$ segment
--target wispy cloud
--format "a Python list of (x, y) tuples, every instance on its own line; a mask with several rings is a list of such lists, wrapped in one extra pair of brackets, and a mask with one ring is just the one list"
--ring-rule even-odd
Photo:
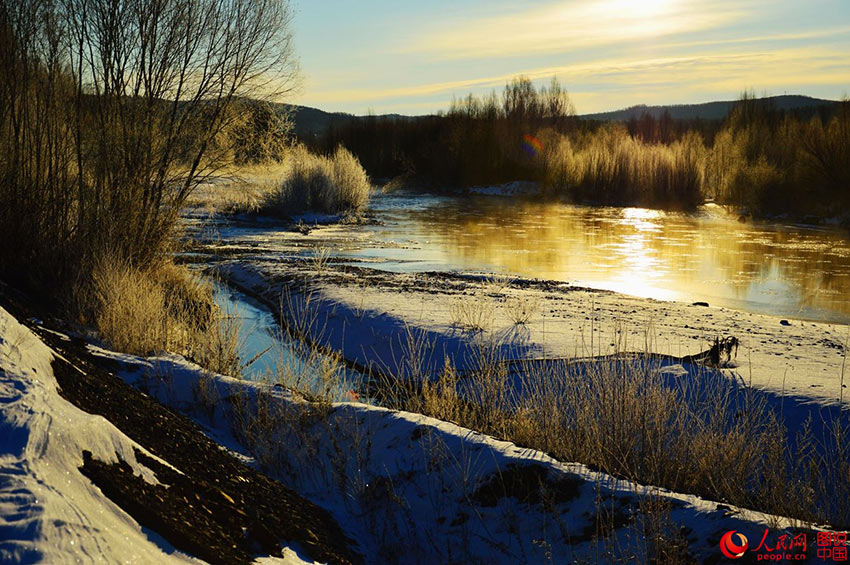
[[(850, 9), (844, 0), (813, 0), (777, 3), (766, 0), (586, 0), (537, 0), (528, 3), (493, 0), (484, 6), (459, 3), (452, 10), (417, 3), (414, 24), (399, 18), (405, 35), (372, 34), (366, 41), (368, 48), (351, 44), (351, 58), (331, 57), (312, 67), (302, 103), (361, 113), (370, 107), (382, 112), (389, 108), (416, 113), (446, 108), (451, 97), (501, 88), (513, 77), (523, 73), (538, 82), (555, 75), (570, 89), (579, 111), (590, 112), (645, 102), (669, 103), (703, 101), (720, 96), (733, 97), (744, 88), (837, 97), (850, 90), (850, 62), (845, 55), (850, 46)], [(399, 3), (399, 12), (411, 11), (405, 3)]]
[(541, 7), (528, 8), (512, 13), (455, 24), (450, 29), (442, 28), (427, 32), (413, 41), (407, 48), (412, 52), (423, 52), (434, 58), (454, 59), (463, 58), (513, 57), (545, 53), (559, 53), (650, 39), (656, 41), (661, 38), (719, 27), (728, 22), (739, 20), (747, 14), (739, 2), (732, 4), (717, 2), (708, 3), (689, 0), (646, 0), (639, 2), (628, 0), (581, 0), (572, 2), (551, 2)]
[[(668, 102), (676, 102), (675, 98), (670, 99), (671, 88), (708, 92), (737, 92), (747, 88), (765, 89), (786, 87), (798, 83), (803, 76), (808, 84), (842, 84), (850, 74), (850, 61), (831, 50), (814, 47), (804, 47), (739, 53), (711, 53), (687, 56), (676, 56), (636, 59), (625, 57), (593, 60), (578, 64), (559, 66), (547, 66), (524, 70), (524, 74), (533, 80), (546, 79), (556, 75), (568, 87), (579, 87), (574, 94), (580, 111), (584, 112), (613, 107), (610, 101), (599, 106), (601, 93), (635, 89), (644, 92), (657, 89), (667, 92)], [(436, 105), (444, 108), (451, 94), (462, 95), (467, 91), (501, 87), (515, 75), (513, 73), (454, 81), (437, 82), (386, 89), (357, 88), (333, 90), (314, 94), (313, 99), (316, 103), (362, 102), (377, 103), (385, 100), (426, 97), (438, 97), (445, 102)], [(436, 103), (419, 101), (414, 105), (423, 108)], [(588, 84), (597, 94), (592, 97), (586, 90)]]
[(475, 89), (483, 87), (501, 86), (511, 75), (501, 75), (494, 77), (485, 77), (443, 82), (435, 82), (423, 84), (383, 89), (367, 88), (354, 88), (340, 89), (313, 94), (313, 99), (322, 102), (337, 102), (344, 101), (357, 102), (395, 98), (423, 96)]
[(679, 42), (669, 42), (664, 45), (665, 48), (674, 49), (693, 47), (718, 46), (780, 42), (788, 42), (837, 37), (847, 38), (850, 34), (850, 26), (839, 26), (825, 29), (760, 35), (752, 35), (736, 37)]

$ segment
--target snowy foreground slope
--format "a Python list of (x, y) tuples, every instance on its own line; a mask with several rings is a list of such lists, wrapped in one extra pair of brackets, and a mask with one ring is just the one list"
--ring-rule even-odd
[[(718, 542), (727, 530), (742, 532), (751, 540), (759, 540), (768, 528), (772, 537), (797, 531), (797, 522), (618, 480), (578, 464), (561, 464), (542, 453), (425, 416), (356, 403), (333, 403), (318, 411), (277, 387), (208, 374), (177, 356), (141, 359), (92, 348), (96, 353), (124, 364), (123, 377), (162, 401), (194, 415), (221, 441), (239, 449), (315, 502), (329, 509), (370, 562), (547, 562), (645, 561), (661, 550), (677, 555), (685, 562), (711, 562), (721, 557)], [(265, 414), (253, 420), (246, 412)]]
[[(176, 549), (155, 532), (143, 527), (112, 501), (81, 472), (84, 451), (91, 453), (91, 459), (107, 464), (122, 461), (148, 484), (158, 485), (157, 475), (151, 470), (151, 461), (172, 467), (123, 433), (104, 417), (87, 413), (60, 396), (58, 384), (51, 363), (58, 354), (0, 306), (0, 563), (197, 563), (201, 561)], [(295, 563), (303, 562), (293, 550), (285, 547), (281, 558), (265, 557), (257, 561)], [(141, 455), (150, 458), (145, 465), (138, 461)]]
[[(178, 356), (138, 358), (88, 346), (92, 354), (117, 367), (121, 378), (198, 421), (212, 437), (330, 511), (369, 562), (434, 562), (479, 560), (486, 562), (594, 562), (614, 559), (640, 562), (661, 552), (678, 555), (686, 562), (712, 562), (720, 558), (719, 539), (725, 532), (736, 529), (756, 544), (767, 528), (772, 539), (798, 525), (783, 519), (617, 480), (577, 464), (562, 464), (541, 453), (503, 442), (436, 419), (355, 403), (312, 405), (278, 387), (209, 374)], [(53, 352), (29, 330), (0, 308), (0, 562), (65, 561), (147, 562), (192, 561), (142, 527), (104, 496), (79, 470), (83, 448), (104, 461), (115, 461), (118, 455), (149, 483), (158, 480), (135, 458), (134, 448), (150, 455), (103, 418), (82, 412), (59, 396), (50, 363)]]
[(149, 481), (157, 481), (150, 470), (136, 463), (134, 448), (151, 455), (103, 418), (83, 412), (59, 396), (51, 367), (52, 351), (29, 330), (0, 307), (0, 562), (48, 562), (97, 561), (141, 563), (194, 562), (192, 558), (177, 552), (154, 533), (146, 531), (108, 499), (78, 469), (82, 463), (82, 450), (88, 450), (101, 460), (113, 462), (120, 456)]
[(90, 347), (94, 353), (121, 364), (124, 379), (207, 426), (209, 433), (330, 511), (371, 562), (548, 562), (596, 562), (602, 559), (643, 561), (662, 550), (677, 555), (686, 562), (709, 562), (720, 557), (718, 541), (725, 532), (735, 530), (757, 541), (768, 528), (772, 537), (796, 531), (797, 522), (622, 481), (577, 464), (561, 464), (542, 453), (425, 416), (356, 403), (328, 403), (317, 408), (279, 387), (210, 374), (176, 356), (142, 359)]

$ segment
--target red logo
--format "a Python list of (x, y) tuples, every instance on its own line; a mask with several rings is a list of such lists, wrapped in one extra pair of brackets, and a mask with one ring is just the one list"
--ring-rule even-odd
[(721, 537), (720, 544), (720, 549), (724, 556), (731, 559), (736, 559), (743, 556), (748, 547), (748, 539), (744, 535), (733, 530), (726, 533)]

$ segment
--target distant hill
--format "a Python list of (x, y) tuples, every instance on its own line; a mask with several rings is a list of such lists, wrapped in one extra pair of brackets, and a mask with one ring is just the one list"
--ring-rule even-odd
[[(644, 113), (648, 113), (657, 119), (667, 110), (673, 119), (689, 120), (698, 118), (703, 119), (724, 119), (738, 100), (731, 101), (718, 101), (699, 104), (669, 105), (650, 106), (640, 105), (614, 111), (582, 115), (581, 118), (608, 121), (627, 121), (633, 117), (638, 118)], [(837, 102), (800, 95), (781, 95), (766, 98), (771, 100), (778, 110), (813, 109), (822, 106), (831, 106)]]
[[(580, 115), (579, 118), (606, 121), (626, 121), (633, 117), (638, 118), (646, 111), (658, 119), (666, 109), (672, 118), (688, 120), (699, 118), (709, 120), (725, 118), (738, 100), (708, 102), (698, 104), (668, 105), (658, 105), (654, 106), (640, 105), (614, 111)], [(327, 112), (313, 107), (285, 104), (277, 104), (278, 109), (283, 112), (292, 112), (296, 135), (301, 139), (317, 137), (334, 125), (353, 119), (366, 119), (371, 116), (360, 116), (339, 112)], [(800, 95), (782, 95), (769, 98), (778, 110), (810, 109), (837, 104), (833, 101)], [(425, 116), (412, 116), (397, 114), (382, 114), (374, 117), (407, 120), (420, 118)]]
[[(305, 106), (284, 104), (276, 105), (280, 111), (291, 113), (294, 124), (294, 129), (297, 137), (301, 139), (319, 136), (334, 125), (354, 119), (365, 119), (371, 116), (361, 116), (340, 112), (328, 112), (315, 108)], [(414, 116), (406, 116), (398, 114), (384, 114), (375, 116), (381, 118), (414, 119)]]

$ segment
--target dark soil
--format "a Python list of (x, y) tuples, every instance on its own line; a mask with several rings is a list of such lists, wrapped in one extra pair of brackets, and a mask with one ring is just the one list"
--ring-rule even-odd
[[(192, 421), (170, 410), (115, 376), (86, 350), (82, 339), (65, 340), (32, 321), (26, 322), (58, 355), (52, 365), (63, 397), (86, 412), (102, 415), (147, 450), (176, 468), (180, 473), (137, 451), (137, 461), (153, 470), (162, 485), (147, 484), (125, 461), (109, 464), (93, 459), (90, 453), (84, 451), (81, 472), (91, 479), (106, 495), (142, 525), (156, 532), (178, 549), (214, 563), (250, 563), (255, 555), (281, 555), (281, 542), (292, 544), (314, 561), (336, 563), (361, 563), (361, 559), (330, 514), (278, 482), (241, 462), (212, 440)], [(30, 320), (39, 314), (0, 290), (3, 306), (20, 320)]]

